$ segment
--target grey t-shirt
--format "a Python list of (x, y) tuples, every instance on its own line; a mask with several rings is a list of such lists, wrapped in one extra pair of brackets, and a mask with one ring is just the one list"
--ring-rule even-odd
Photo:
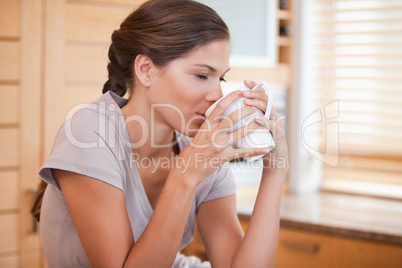
[[(66, 170), (85, 175), (109, 184), (123, 191), (125, 196), (127, 211), (135, 241), (139, 239), (148, 223), (153, 212), (137, 169), (137, 164), (146, 165), (153, 169), (159, 165), (168, 165), (170, 162), (161, 163), (140, 159), (132, 150), (123, 114), (121, 109), (128, 101), (111, 92), (104, 94), (96, 101), (89, 104), (75, 113), (72, 118), (65, 121), (58, 133), (49, 158), (43, 165), (39, 173), (42, 179), (49, 184), (45, 192), (42, 205), (40, 225), (42, 244), (46, 260), (49, 267), (91, 267), (78, 236), (68, 209), (59, 186), (52, 176), (51, 168)], [(200, 204), (207, 201), (235, 194), (236, 190), (233, 175), (228, 165), (220, 168), (201, 182), (197, 188), (181, 243), (180, 250), (190, 243), (194, 237), (195, 215)], [(188, 136), (175, 132), (180, 150), (192, 140)], [(136, 117), (129, 120), (141, 120)], [(151, 138), (151, 134), (144, 138)]]

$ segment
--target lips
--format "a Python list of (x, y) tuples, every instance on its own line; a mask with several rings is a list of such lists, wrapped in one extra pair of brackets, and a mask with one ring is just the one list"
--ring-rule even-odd
[(197, 112), (196, 114), (205, 118), (205, 116), (206, 118), (205, 113), (199, 113)]

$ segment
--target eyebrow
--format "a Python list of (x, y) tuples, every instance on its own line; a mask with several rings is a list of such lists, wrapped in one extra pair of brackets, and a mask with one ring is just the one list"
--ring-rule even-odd
[[(212, 72), (216, 73), (218, 71), (215, 68), (209, 65), (205, 64), (193, 64), (192, 66), (198, 67), (207, 68)], [(225, 72), (226, 73), (230, 70), (230, 66)]]

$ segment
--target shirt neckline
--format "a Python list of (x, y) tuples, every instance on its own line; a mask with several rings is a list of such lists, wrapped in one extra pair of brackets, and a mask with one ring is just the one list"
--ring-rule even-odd
[[(133, 171), (134, 183), (139, 189), (139, 193), (141, 196), (139, 199), (143, 206), (142, 207), (146, 209), (147, 217), (150, 219), (154, 211), (150, 203), (149, 199), (147, 195), (137, 166), (137, 162), (133, 160), (134, 164), (132, 169)], [(119, 107), (116, 110), (119, 115), (125, 117), (121, 109), (123, 106), (127, 104), (127, 100), (113, 92), (109, 91), (107, 93), (115, 104)], [(126, 140), (123, 141), (127, 156), (131, 156), (133, 152), (131, 145), (131, 142), (129, 138), (128, 128), (127, 128), (126, 124), (121, 124), (121, 129), (118, 130), (125, 134), (123, 137), (129, 141), (129, 147), (125, 142)], [(184, 137), (186, 136), (175, 130), (175, 141), (178, 143), (180, 152), (184, 148), (185, 144)], [(125, 161), (131, 161), (131, 157), (127, 157)], [(127, 173), (126, 176), (130, 176)]]

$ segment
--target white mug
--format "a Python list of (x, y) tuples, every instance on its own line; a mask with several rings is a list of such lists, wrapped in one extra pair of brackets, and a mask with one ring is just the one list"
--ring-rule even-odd
[[(271, 134), (269, 130), (261, 126), (253, 132), (247, 136), (236, 142), (233, 145), (234, 148), (266, 148), (270, 151), (275, 147), (275, 143)], [(272, 109), (273, 101), (273, 94), (271, 89), (266, 81), (262, 81), (250, 90), (258, 90), (261, 86), (265, 91), (268, 97), (268, 101), (265, 116), (268, 120)], [(237, 129), (247, 125), (254, 121), (254, 116), (264, 116), (264, 113), (259, 109), (254, 113), (244, 118), (231, 127), (228, 132), (229, 134)], [(244, 104), (245, 97), (242, 97), (232, 103), (225, 111), (223, 114), (224, 118), (229, 115), (233, 112), (242, 108), (247, 105)], [(224, 97), (215, 102), (212, 106), (208, 108), (205, 115), (208, 117), (216, 106)], [(256, 160), (262, 157), (264, 155), (259, 155), (257, 156), (249, 157), (245, 159), (248, 163)], [(249, 90), (249, 87), (244, 86), (238, 89), (242, 91)]]

